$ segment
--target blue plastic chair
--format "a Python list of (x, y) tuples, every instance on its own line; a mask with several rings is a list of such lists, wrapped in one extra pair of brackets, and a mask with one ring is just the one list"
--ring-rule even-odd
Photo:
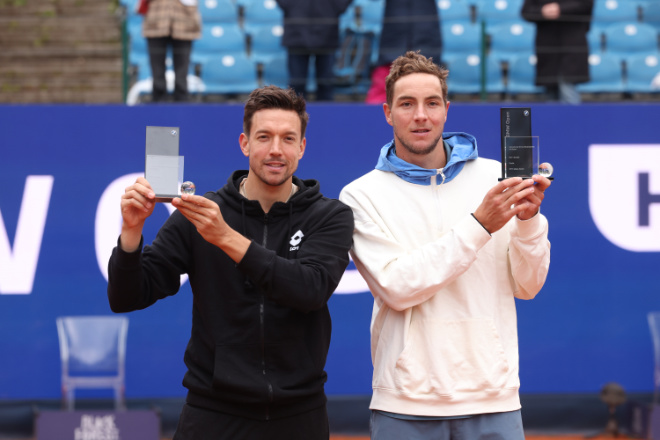
[(471, 3), (467, 0), (438, 0), (436, 4), (437, 4), (439, 15), (443, 25), (455, 22), (464, 23), (471, 23), (473, 20)]
[(216, 55), (208, 58), (201, 66), (201, 73), (200, 77), (205, 86), (205, 94), (234, 94), (249, 93), (259, 86), (256, 63), (247, 57), (247, 55), (238, 53), (233, 55)]
[(75, 391), (79, 389), (110, 389), (114, 390), (115, 409), (120, 410), (125, 409), (125, 365), (128, 318), (124, 316), (70, 316), (56, 318), (60, 352), (62, 396), (64, 407), (72, 411), (75, 406)]
[(652, 54), (658, 52), (658, 34), (654, 27), (648, 24), (642, 23), (634, 23), (631, 22), (612, 25), (605, 30), (605, 51), (625, 61), (630, 56), (638, 54)]
[(289, 84), (289, 77), (288, 73), (287, 60), (286, 56), (278, 56), (270, 59), (263, 64), (262, 77), (262, 85), (274, 85), (283, 88), (287, 88)]
[(286, 48), (282, 46), (281, 42), (283, 33), (283, 28), (280, 24), (268, 27), (263, 27), (258, 30), (251, 36), (250, 53), (250, 57), (257, 63), (263, 64), (276, 57), (286, 57), (287, 53)]
[(512, 59), (521, 55), (527, 55), (535, 53), (535, 49), (534, 44), (536, 32), (536, 28), (533, 24), (525, 22), (515, 22), (500, 25), (492, 28), (490, 35), (491, 41), (489, 57), (501, 62), (506, 62), (510, 64)]
[(482, 41), (481, 34), (481, 26), (475, 23), (463, 22), (443, 23), (442, 28), (443, 54), (443, 58), (451, 58), (456, 55), (477, 54), (481, 52)]
[(592, 29), (587, 33), (587, 39), (589, 51), (590, 54), (595, 54), (603, 52), (604, 46), (604, 36), (600, 30)]
[(372, 56), (374, 34), (371, 32), (358, 32), (348, 29), (346, 35), (338, 52), (335, 65), (333, 69), (337, 83), (334, 89), (339, 93), (355, 94), (366, 93), (370, 85), (370, 68)]
[(236, 24), (213, 24), (209, 23), (203, 26), (201, 38), (193, 43), (191, 58), (191, 63), (201, 65), (206, 63), (209, 58), (222, 55), (247, 55), (247, 50), (246, 37), (241, 28)]
[(628, 58), (627, 63), (627, 69), (626, 90), (632, 93), (645, 93), (660, 94), (660, 89), (656, 89), (652, 88), (651, 84), (653, 80), (660, 71), (660, 53), (651, 55), (647, 54), (635, 55)]
[(345, 11), (339, 17), (340, 39), (346, 29), (350, 29), (357, 30), (358, 24), (356, 14), (356, 8), (355, 3), (351, 3)]
[(372, 32), (378, 35), (381, 33), (384, 19), (384, 1), (363, 0), (356, 3), (356, 11), (358, 18), (358, 26), (357, 30), (363, 32)]
[(627, 0), (595, 0), (591, 23), (591, 29), (602, 32), (611, 25), (623, 22), (634, 22), (638, 21), (638, 6), (635, 2)]
[[(447, 65), (451, 73), (447, 80), (449, 94), (479, 94), (481, 91), (481, 57), (476, 54), (469, 54), (471, 55), (457, 56), (447, 61)], [(503, 93), (505, 90), (501, 66), (497, 61), (487, 58), (486, 61), (486, 80), (485, 89), (486, 93)]]
[(476, 0), (476, 14), (477, 22), (486, 22), (486, 32), (490, 34), (493, 27), (512, 22), (522, 22), (521, 11), (523, 0)]
[(251, 0), (243, 5), (243, 27), (246, 34), (254, 35), (260, 27), (271, 27), (275, 25), (283, 25), (284, 17), (283, 12), (275, 0)]
[(660, 32), (660, 2), (656, 0), (651, 0), (642, 5), (642, 20), (644, 23), (652, 25), (656, 30)]
[(223, 23), (238, 24), (239, 16), (237, 6), (230, 0), (200, 0), (198, 6), (198, 7), (203, 23)]
[(593, 54), (589, 56), (589, 64), (590, 82), (579, 84), (575, 87), (579, 93), (623, 93), (625, 89), (622, 66), (621, 62), (618, 57), (606, 53), (600, 54)]
[(512, 59), (508, 72), (507, 92), (513, 96), (521, 94), (528, 94), (539, 95), (544, 93), (544, 88), (535, 84), (536, 69), (537, 59), (536, 55), (522, 55)]

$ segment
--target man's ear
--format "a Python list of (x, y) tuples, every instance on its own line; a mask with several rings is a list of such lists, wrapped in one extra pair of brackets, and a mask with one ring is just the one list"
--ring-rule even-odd
[(242, 134), (239, 137), (239, 143), (241, 150), (246, 157), (249, 157), (249, 155), (248, 136), (244, 133), (240, 133)]
[(298, 156), (299, 161), (303, 156), (306, 148), (306, 138), (303, 138), (300, 145), (300, 152)]
[(383, 109), (385, 116), (386, 120), (388, 123), (388, 124), (392, 126), (393, 125), (391, 117), (391, 110), (388, 104), (387, 103), (383, 103)]

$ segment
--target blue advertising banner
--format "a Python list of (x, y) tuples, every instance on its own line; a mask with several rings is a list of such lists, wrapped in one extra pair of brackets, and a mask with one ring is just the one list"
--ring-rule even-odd
[[(60, 367), (55, 319), (62, 315), (111, 315), (106, 296), (106, 263), (120, 231), (120, 195), (145, 169), (145, 126), (180, 126), (180, 154), (185, 157), (184, 179), (194, 181), (200, 194), (223, 186), (232, 170), (246, 168), (248, 162), (239, 149), (243, 110), (241, 105), (166, 105), (162, 106), (0, 106), (0, 351), (3, 361), (0, 371), (0, 399), (51, 399), (60, 398)], [(555, 178), (542, 208), (549, 221), (552, 256), (548, 282), (534, 301), (517, 301), (522, 393), (569, 393), (598, 392), (604, 383), (616, 380), (628, 391), (649, 392), (653, 383), (653, 349), (646, 314), (660, 308), (660, 135), (657, 127), (660, 105), (591, 105), (571, 106), (532, 104), (532, 134), (539, 137), (541, 159), (554, 164)], [(323, 194), (336, 198), (344, 185), (374, 168), (380, 147), (393, 138), (380, 106), (353, 104), (311, 105), (306, 151), (296, 175), (320, 180)], [(190, 330), (192, 294), (184, 277), (180, 293), (145, 310), (129, 314), (126, 393), (128, 398), (183, 396), (183, 354)], [(329, 395), (367, 395), (371, 393), (371, 366), (369, 328), (373, 299), (352, 264), (330, 302), (333, 323), (332, 345), (327, 364)], [(445, 131), (464, 131), (476, 135), (481, 156), (500, 160), (499, 104), (451, 104)], [(144, 240), (149, 243), (170, 212), (167, 204), (161, 204), (147, 223)]]

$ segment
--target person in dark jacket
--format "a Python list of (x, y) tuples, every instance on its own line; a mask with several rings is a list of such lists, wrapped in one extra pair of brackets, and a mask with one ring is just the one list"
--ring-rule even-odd
[(339, 45), (339, 16), (346, 11), (352, 0), (325, 0), (321, 1), (299, 0), (276, 0), (284, 14), (284, 32), (281, 44), (287, 48), (289, 78), (290, 84), (297, 93), (308, 96), (306, 89), (307, 83), (310, 58), (315, 57), (315, 76), (317, 85), (316, 96), (316, 101), (332, 101), (334, 97), (334, 77), (333, 68), (335, 61), (335, 53)]
[(537, 58), (535, 83), (545, 87), (550, 98), (562, 102), (576, 104), (582, 100), (574, 85), (590, 81), (588, 60), (589, 52), (587, 37), (590, 26), (594, 0), (524, 0), (521, 13), (524, 19), (536, 24), (536, 34), (535, 47)]
[(418, 51), (423, 55), (433, 60), (435, 64), (440, 65), (441, 61), (442, 44), (440, 14), (435, 0), (385, 0), (385, 7), (381, 34), (379, 44), (378, 60), (371, 76), (371, 85), (366, 97), (366, 103), (372, 103), (381, 104), (386, 102), (385, 85), (385, 79), (389, 73), (391, 63), (400, 56), (409, 51)]
[(108, 299), (114, 313), (143, 309), (180, 290), (180, 274), (188, 273), (193, 293), (192, 329), (184, 360), (188, 370), (182, 382), (188, 391), (174, 440), (224, 440), (257, 439), (328, 440), (329, 433), (324, 386), (327, 377), (324, 368), (331, 337), (331, 321), (327, 303), (348, 265), (354, 223), (351, 210), (341, 202), (324, 197), (316, 180), (301, 180), (293, 175), (306, 147), (305, 131), (308, 117), (303, 99), (292, 90), (268, 86), (253, 91), (245, 106), (243, 133), (239, 137), (240, 149), (249, 159), (249, 170), (233, 172), (224, 188), (201, 196), (184, 194), (171, 202), (177, 209), (161, 228), (151, 246), (143, 246), (142, 228), (154, 208), (154, 193), (148, 181), (141, 177), (126, 189), (121, 201), (123, 223), (120, 237), (109, 261)]

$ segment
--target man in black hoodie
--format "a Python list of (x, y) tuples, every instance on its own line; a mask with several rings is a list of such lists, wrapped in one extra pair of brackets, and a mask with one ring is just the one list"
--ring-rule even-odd
[(171, 202), (178, 209), (168, 218), (151, 245), (143, 246), (142, 228), (155, 206), (155, 194), (143, 177), (125, 190), (121, 203), (123, 222), (121, 235), (109, 261), (108, 297), (112, 311), (120, 313), (146, 308), (158, 300), (178, 293), (180, 274), (188, 273), (193, 293), (193, 318), (191, 336), (183, 359), (188, 369), (182, 381), (188, 392), (174, 440), (260, 439), (315, 440), (329, 438), (324, 386), (326, 375), (324, 369), (330, 341), (331, 322), (327, 303), (348, 264), (348, 251), (352, 244), (353, 218), (351, 210), (338, 201), (323, 197), (316, 180), (301, 180), (293, 175), (306, 147), (305, 131), (308, 118), (304, 100), (292, 91), (269, 86), (253, 91), (245, 106), (243, 129), (239, 142), (243, 154), (249, 158), (249, 171), (235, 171), (222, 189), (199, 196), (185, 194)]

